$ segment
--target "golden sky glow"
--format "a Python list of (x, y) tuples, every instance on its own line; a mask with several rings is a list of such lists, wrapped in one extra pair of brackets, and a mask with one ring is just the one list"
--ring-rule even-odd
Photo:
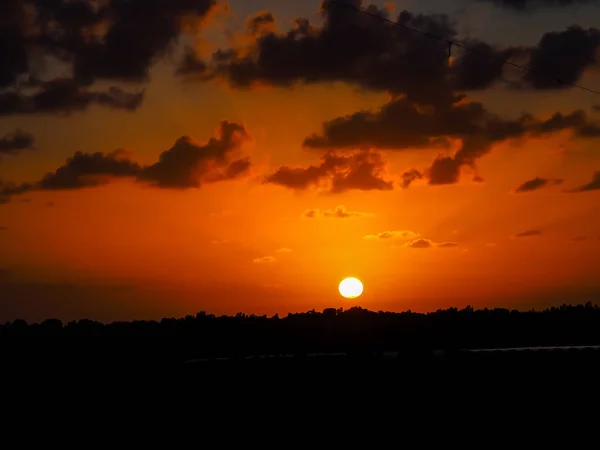
[[(371, 148), (382, 156), (381, 176), (393, 189), (349, 189), (333, 194), (327, 178), (304, 189), (291, 189), (264, 180), (282, 167), (318, 166), (327, 149), (302, 147), (306, 137), (322, 133), (325, 122), (361, 111), (375, 112), (392, 100), (389, 91), (366, 89), (338, 80), (285, 87), (262, 85), (247, 89), (236, 88), (223, 79), (184, 80), (174, 75), (174, 63), (165, 56), (152, 66), (143, 103), (133, 112), (96, 105), (72, 113), (6, 114), (0, 117), (0, 137), (19, 128), (35, 136), (35, 149), (0, 155), (0, 181), (35, 182), (65, 163), (76, 152), (106, 154), (120, 148), (141, 167), (151, 166), (183, 136), (190, 136), (199, 148), (219, 137), (221, 121), (241, 124), (249, 137), (232, 146), (230, 162), (249, 157), (252, 164), (244, 176), (184, 189), (163, 189), (152, 184), (158, 179), (120, 177), (99, 186), (76, 189), (34, 189), (12, 197), (0, 207), (0, 320), (89, 317), (104, 320), (177, 316), (198, 312), (270, 314), (359, 304), (370, 309), (426, 311), (451, 306), (499, 306), (522, 309), (592, 300), (600, 295), (600, 189), (576, 193), (564, 192), (586, 185), (600, 168), (599, 138), (576, 139), (569, 130), (494, 142), (489, 152), (476, 160), (475, 169), (464, 164), (457, 183), (431, 185), (425, 176), (402, 188), (402, 174), (412, 168), (425, 172), (439, 153), (454, 155), (462, 141), (454, 138), (449, 147), (429, 146), (401, 149)], [(555, 114), (584, 110), (589, 123), (600, 120), (600, 97), (574, 89), (558, 91), (490, 89), (466, 93), (469, 101), (480, 101), (493, 113), (516, 119), (524, 111), (543, 121)], [(255, 1), (230, 3), (230, 14), (212, 21), (202, 32), (210, 49), (231, 45), (230, 31), (241, 33), (245, 17), (262, 10), (272, 10), (280, 32), (287, 30), (295, 16), (317, 16), (319, 2), (284, 2)], [(481, 24), (472, 27), (475, 37), (500, 45), (535, 44), (543, 34), (579, 22), (584, 29), (600, 21), (598, 9), (595, 22), (578, 9), (560, 23), (555, 11), (540, 12), (527, 19), (512, 11), (500, 11), (501, 16), (534, 27), (504, 38), (493, 26), (486, 32)], [(356, 301), (339, 299), (338, 284), (348, 273), (360, 279), (367, 289)], [(432, 0), (416, 8), (415, 2), (402, 2), (397, 9), (451, 13), (453, 9)], [(476, 9), (489, 13), (494, 5), (474, 5), (468, 14), (454, 16), (462, 33)], [(598, 89), (599, 64), (588, 68), (578, 81)], [(542, 188), (518, 194), (519, 185), (539, 177), (551, 180)], [(343, 154), (365, 150), (359, 145)]]

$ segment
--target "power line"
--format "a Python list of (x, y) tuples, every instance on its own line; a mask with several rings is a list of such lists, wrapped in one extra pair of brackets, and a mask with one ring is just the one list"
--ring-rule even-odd
[(353, 11), (379, 20), (386, 23), (403, 28), (410, 31), (423, 35), (431, 39), (439, 41), (448, 45), (450, 55), (453, 46), (469, 52), (493, 59), (528, 72), (532, 74), (554, 80), (560, 85), (564, 85), (574, 87), (600, 96), (600, 91), (595, 90), (575, 83), (565, 82), (558, 77), (549, 75), (522, 65), (515, 63), (503, 58), (484, 52), (475, 49), (456, 42), (394, 21), (351, 5), (342, 1), (336, 0), (328, 0), (329, 3), (344, 7)]

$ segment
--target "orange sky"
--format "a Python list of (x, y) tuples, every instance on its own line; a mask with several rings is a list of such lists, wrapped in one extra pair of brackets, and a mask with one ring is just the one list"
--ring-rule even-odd
[[(217, 314), (242, 312), (264, 314), (359, 305), (369, 309), (425, 311), (452, 306), (501, 307), (525, 309), (598, 299), (600, 292), (600, 190), (565, 193), (586, 184), (600, 168), (599, 138), (575, 139), (570, 130), (495, 142), (489, 153), (476, 160), (476, 172), (485, 181), (473, 182), (473, 170), (464, 165), (458, 183), (430, 185), (426, 176), (403, 190), (401, 174), (412, 167), (425, 172), (440, 151), (451, 156), (460, 146), (460, 139), (444, 150), (434, 146), (404, 149), (374, 148), (385, 160), (382, 178), (393, 183), (393, 190), (352, 190), (329, 194), (326, 185), (295, 190), (263, 181), (282, 166), (299, 167), (318, 165), (326, 150), (304, 148), (304, 138), (323, 131), (323, 123), (363, 110), (376, 111), (391, 100), (389, 91), (363, 89), (342, 81), (285, 87), (267, 86), (239, 89), (220, 78), (203, 82), (175, 77), (172, 59), (162, 58), (152, 67), (143, 103), (133, 112), (93, 105), (81, 112), (36, 114), (18, 113), (0, 116), (0, 137), (19, 128), (35, 136), (35, 149), (0, 155), (0, 181), (33, 182), (54, 171), (76, 152), (92, 153), (126, 149), (130, 158), (144, 167), (152, 164), (182, 136), (191, 136), (200, 146), (216, 135), (222, 120), (241, 124), (249, 136), (236, 151), (238, 157), (251, 157), (250, 171), (232, 180), (203, 184), (199, 188), (165, 189), (129, 178), (112, 179), (102, 186), (67, 190), (31, 189), (0, 206), (0, 322), (21, 317), (31, 321), (54, 317), (69, 320), (85, 317), (104, 320), (181, 316), (203, 310)], [(509, 90), (501, 86), (467, 93), (469, 101), (481, 101), (489, 111), (515, 119), (523, 110), (545, 121), (554, 113), (584, 109), (591, 124), (600, 118), (592, 106), (600, 103), (600, 96), (578, 90)], [(256, 0), (251, 7), (231, 1), (229, 16), (211, 22), (202, 34), (211, 37), (212, 46), (228, 46), (227, 34), (240, 25), (239, 18), (273, 6), (273, 2)], [(524, 19), (518, 12), (502, 11), (506, 16), (534, 22), (532, 44), (544, 33), (563, 29), (574, 16), (559, 27), (552, 12), (542, 11)], [(281, 31), (287, 29), (292, 18), (317, 13), (319, 2), (290, 4), (285, 10), (274, 11)], [(337, 283), (346, 276), (358, 276), (365, 285), (364, 296), (353, 301), (340, 298)], [(564, 180), (562, 184), (516, 194), (516, 187), (537, 177)], [(577, 82), (598, 90), (599, 63), (586, 69)], [(475, 35), (504, 46), (515, 44), (496, 35)], [(423, 12), (440, 12), (441, 4), (431, 1), (421, 6)], [(350, 213), (348, 217), (336, 217), (335, 208)], [(318, 210), (314, 217), (306, 217), (306, 210)]]

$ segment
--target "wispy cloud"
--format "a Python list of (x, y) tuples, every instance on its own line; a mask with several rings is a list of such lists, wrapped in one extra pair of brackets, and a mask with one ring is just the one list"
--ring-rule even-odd
[(363, 239), (368, 240), (395, 240), (400, 239), (404, 240), (415, 239), (420, 235), (412, 231), (408, 230), (396, 230), (394, 231), (387, 231), (381, 232), (377, 234), (364, 236)]
[(528, 230), (523, 232), (522, 232), (515, 235), (514, 237), (517, 238), (519, 238), (534, 237), (543, 235), (541, 230)]
[(303, 212), (302, 217), (310, 219), (318, 218), (341, 219), (362, 218), (367, 217), (371, 217), (374, 215), (369, 213), (354, 211), (350, 211), (343, 205), (339, 205), (334, 209), (330, 209), (322, 211), (318, 209), (309, 209)]
[(256, 258), (253, 260), (253, 264), (272, 264), (277, 262), (276, 258), (272, 256), (266, 256), (264, 257)]

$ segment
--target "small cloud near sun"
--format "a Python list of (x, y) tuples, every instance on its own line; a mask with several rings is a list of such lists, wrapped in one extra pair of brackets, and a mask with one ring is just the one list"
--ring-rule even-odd
[(402, 239), (407, 240), (416, 238), (420, 235), (412, 231), (406, 230), (398, 230), (394, 231), (386, 231), (373, 235), (367, 235), (362, 238), (368, 240), (383, 240)]
[(256, 258), (253, 260), (253, 264), (269, 264), (276, 263), (277, 261), (275, 257), (271, 256), (264, 256), (266, 257)]
[(288, 248), (281, 248), (275, 251), (278, 253), (288, 253), (292, 252), (292, 250)]
[(330, 209), (322, 211), (318, 209), (309, 209), (303, 212), (301, 217), (310, 219), (323, 217), (321, 218), (344, 219), (352, 218), (371, 217), (375, 215), (369, 213), (360, 212), (354, 211), (348, 211), (344, 205), (339, 205), (334, 209)]
[(541, 230), (528, 230), (514, 235), (514, 238), (520, 238), (535, 237), (543, 235)]
[(429, 239), (420, 238), (406, 243), (402, 245), (394, 246), (391, 248), (401, 248), (426, 249), (435, 247), (443, 249), (455, 248), (459, 247), (458, 243), (454, 242), (447, 242), (437, 243)]

